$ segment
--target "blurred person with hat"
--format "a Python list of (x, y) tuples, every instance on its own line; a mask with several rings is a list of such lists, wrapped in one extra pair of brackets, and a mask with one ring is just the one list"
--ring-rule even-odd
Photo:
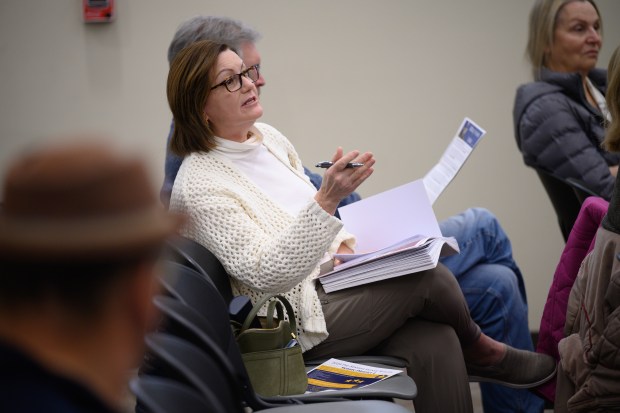
[(0, 412), (112, 412), (120, 410), (130, 372), (142, 359), (144, 333), (153, 322), (152, 295), (155, 290), (155, 270), (157, 258), (165, 237), (174, 232), (180, 223), (179, 217), (166, 214), (159, 206), (143, 164), (134, 158), (124, 157), (102, 146), (90, 143), (38, 150), (23, 156), (9, 168), (4, 182), (0, 215)]

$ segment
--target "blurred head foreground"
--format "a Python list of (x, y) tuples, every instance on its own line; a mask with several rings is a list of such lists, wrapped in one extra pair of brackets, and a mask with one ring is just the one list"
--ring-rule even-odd
[(3, 188), (4, 205), (0, 215), (0, 260), (35, 261), (112, 261), (131, 258), (161, 243), (163, 236), (170, 231), (171, 221), (162, 214), (142, 163), (135, 159), (128, 159), (117, 155), (103, 147), (91, 144), (38, 152), (28, 155), (14, 163), (8, 171)]
[[(9, 358), (2, 355), (18, 353), (60, 376), (77, 381), (109, 406), (117, 405), (122, 394), (129, 369), (137, 365), (141, 355), (143, 335), (153, 316), (150, 302), (154, 287), (154, 270), (156, 258), (165, 238), (175, 230), (179, 222), (178, 218), (166, 215), (160, 208), (142, 163), (135, 159), (123, 157), (101, 146), (89, 144), (33, 152), (16, 161), (8, 170), (3, 187), (3, 203), (0, 218), (0, 376), (14, 368), (28, 373), (30, 365), (3, 365)], [(0, 410), (10, 406), (16, 411), (29, 411), (29, 406), (18, 403), (33, 403), (38, 395), (32, 394), (31, 401), (12, 399), (12, 394), (19, 394), (20, 385), (36, 388), (33, 384), (42, 374), (24, 374), (8, 388), (0, 392)], [(23, 360), (14, 356), (10, 360)]]

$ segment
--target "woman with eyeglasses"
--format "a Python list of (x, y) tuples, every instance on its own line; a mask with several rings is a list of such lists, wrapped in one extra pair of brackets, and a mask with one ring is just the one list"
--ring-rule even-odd
[[(256, 122), (263, 112), (254, 83), (260, 76), (255, 67), (245, 68), (239, 56), (225, 45), (202, 40), (186, 48), (171, 63), (166, 94), (176, 123), (170, 148), (184, 159), (174, 184), (170, 207), (187, 215), (189, 219), (184, 235), (202, 244), (216, 255), (230, 275), (234, 293), (249, 295), (255, 303), (265, 293), (282, 293), (295, 308), (299, 343), (308, 358), (339, 357), (371, 352), (403, 358), (420, 391), (414, 403), (419, 411), (472, 412), (468, 374), (515, 387), (530, 387), (550, 379), (555, 371), (555, 362), (550, 357), (511, 348), (484, 335), (470, 317), (467, 305), (454, 276), (443, 265), (431, 270), (326, 294), (317, 279), (321, 261), (337, 252), (352, 252), (356, 243), (334, 214), (339, 201), (352, 192), (373, 173), (374, 156), (370, 153), (336, 151), (318, 192), (304, 174), (302, 164), (292, 145), (279, 131), (268, 125)], [(363, 163), (359, 168), (345, 168), (348, 162)]]
[(607, 152), (602, 147), (605, 125), (610, 119), (605, 100), (607, 77), (605, 70), (595, 68), (602, 45), (602, 20), (595, 0), (537, 0), (530, 13), (527, 55), (532, 65), (534, 81), (522, 86), (517, 90), (513, 113), (516, 139), (526, 165), (552, 173), (564, 179), (571, 178), (582, 181), (585, 185), (605, 199), (610, 199), (620, 160), (619, 154)]

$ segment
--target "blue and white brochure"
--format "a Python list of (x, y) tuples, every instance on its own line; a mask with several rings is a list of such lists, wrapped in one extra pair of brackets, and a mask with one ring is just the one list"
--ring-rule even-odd
[(442, 156), (440, 160), (427, 174), (423, 179), (429, 199), (432, 205), (453, 179), (466, 161), (480, 140), (487, 132), (483, 129), (472, 120), (466, 117), (463, 121), (458, 129), (456, 134)]

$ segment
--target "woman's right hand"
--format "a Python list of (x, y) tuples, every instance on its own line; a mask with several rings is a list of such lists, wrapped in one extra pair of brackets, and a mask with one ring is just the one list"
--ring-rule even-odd
[[(329, 168), (325, 172), (321, 186), (316, 195), (315, 199), (324, 210), (333, 215), (340, 201), (356, 190), (374, 171), (372, 167), (375, 162), (373, 154), (369, 152), (360, 155), (358, 151), (353, 151), (343, 155), (343, 150), (339, 147), (332, 159), (333, 165)], [(347, 163), (354, 162), (363, 163), (363, 166), (355, 168), (346, 168)]]

